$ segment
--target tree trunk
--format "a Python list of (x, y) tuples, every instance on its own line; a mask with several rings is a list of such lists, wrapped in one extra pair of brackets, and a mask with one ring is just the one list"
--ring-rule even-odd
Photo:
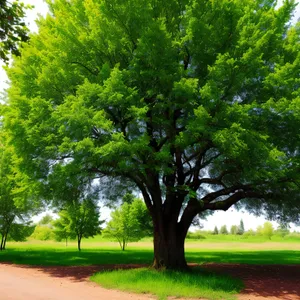
[(68, 245), (68, 238), (65, 239), (66, 244), (66, 248)]
[(4, 236), (2, 233), (1, 238), (0, 251), (4, 250), (3, 249), (4, 237)]
[(6, 246), (6, 244), (8, 233), (6, 233), (4, 237), (4, 242), (3, 243), (2, 250), (5, 250)]
[(167, 269), (172, 269), (183, 270), (188, 268), (185, 258), (184, 247), (185, 235), (183, 230), (176, 224), (178, 226), (154, 226), (154, 258), (153, 267), (156, 269), (166, 268)]
[(81, 238), (82, 237), (78, 236), (78, 250), (81, 251)]

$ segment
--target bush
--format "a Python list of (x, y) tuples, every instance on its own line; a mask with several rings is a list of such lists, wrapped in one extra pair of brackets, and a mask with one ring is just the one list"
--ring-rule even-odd
[(188, 232), (187, 237), (187, 238), (192, 239), (206, 239), (206, 238), (201, 231), (197, 231), (193, 232)]
[(50, 240), (54, 240), (55, 238), (53, 230), (47, 226), (37, 225), (32, 235), (30, 236), (34, 239), (43, 241)]

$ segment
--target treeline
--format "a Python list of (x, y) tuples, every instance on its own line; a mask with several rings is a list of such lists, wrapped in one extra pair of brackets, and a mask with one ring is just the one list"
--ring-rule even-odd
[(198, 230), (194, 232), (189, 232), (187, 237), (191, 239), (204, 239), (208, 236), (219, 235), (227, 235), (248, 237), (254, 236), (261, 237), (271, 240), (273, 236), (275, 236), (283, 238), (287, 236), (291, 236), (295, 237), (300, 238), (300, 233), (291, 233), (289, 229), (289, 225), (282, 223), (275, 229), (271, 222), (266, 222), (262, 225), (258, 226), (256, 230), (250, 229), (246, 231), (244, 227), (243, 219), (241, 220), (239, 225), (232, 225), (228, 231), (227, 225), (222, 225), (219, 229), (216, 225), (212, 231), (208, 230)]

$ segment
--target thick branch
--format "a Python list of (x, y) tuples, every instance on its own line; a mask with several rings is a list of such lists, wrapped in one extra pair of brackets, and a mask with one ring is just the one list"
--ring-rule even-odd
[(226, 200), (212, 203), (205, 203), (203, 209), (204, 210), (224, 210), (224, 211), (228, 210), (231, 206), (235, 204), (242, 199), (249, 198), (260, 198), (263, 196), (262, 195), (256, 192), (252, 191), (240, 191), (236, 193), (227, 198)]

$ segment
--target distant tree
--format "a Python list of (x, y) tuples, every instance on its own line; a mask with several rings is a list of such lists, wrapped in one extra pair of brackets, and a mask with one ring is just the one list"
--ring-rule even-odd
[(240, 225), (239, 223), (237, 234), (242, 235), (243, 235), (245, 231), (244, 226), (243, 220), (241, 218), (240, 223)]
[(100, 220), (100, 215), (99, 208), (96, 204), (95, 200), (88, 198), (81, 201), (74, 201), (68, 204), (64, 209), (59, 212), (59, 218), (53, 224), (55, 227), (54, 234), (58, 237), (60, 236), (66, 240), (70, 237), (71, 238), (77, 238), (78, 251), (81, 251), (81, 242), (83, 237), (87, 238), (92, 237), (101, 232), (101, 224), (104, 222)]
[(236, 225), (232, 225), (230, 229), (230, 233), (233, 235), (236, 235), (238, 232), (238, 226)]
[(271, 240), (271, 236), (272, 237), (274, 233), (274, 229), (272, 223), (270, 222), (265, 222), (263, 225), (262, 229), (261, 230), (262, 235), (266, 237)]
[(152, 223), (151, 218), (143, 201), (139, 199), (135, 199), (131, 204), (125, 202), (116, 210), (111, 213), (112, 218), (108, 223), (106, 227), (103, 232), (104, 236), (111, 237), (117, 240), (122, 250), (124, 251), (129, 241), (130, 242), (137, 241), (146, 236), (150, 235), (152, 232)]
[(49, 225), (47, 226), (52, 227), (53, 218), (50, 214), (46, 214), (39, 222), (38, 224), (41, 225)]
[(218, 235), (219, 233), (217, 226), (215, 226), (213, 232), (214, 235)]
[(7, 62), (9, 58), (9, 53), (16, 55), (20, 55), (19, 47), (20, 43), (28, 40), (28, 29), (24, 21), (25, 13), (25, 9), (32, 6), (25, 6), (23, 2), (17, 1), (1, 0), (0, 3), (0, 60)]
[(52, 221), (53, 223), (53, 218), (51, 215), (47, 214), (46, 215), (42, 217), (42, 218), (37, 224), (31, 236), (33, 239), (38, 240), (45, 241), (49, 240), (53, 240), (55, 238), (53, 230), (53, 226)]
[(224, 225), (222, 226), (221, 226), (220, 230), (220, 234), (224, 234), (227, 235), (228, 233), (227, 227), (228, 226)]
[(287, 223), (281, 222), (277, 230), (276, 229), (276, 234), (282, 237), (284, 237), (290, 233), (289, 228), (289, 224)]

